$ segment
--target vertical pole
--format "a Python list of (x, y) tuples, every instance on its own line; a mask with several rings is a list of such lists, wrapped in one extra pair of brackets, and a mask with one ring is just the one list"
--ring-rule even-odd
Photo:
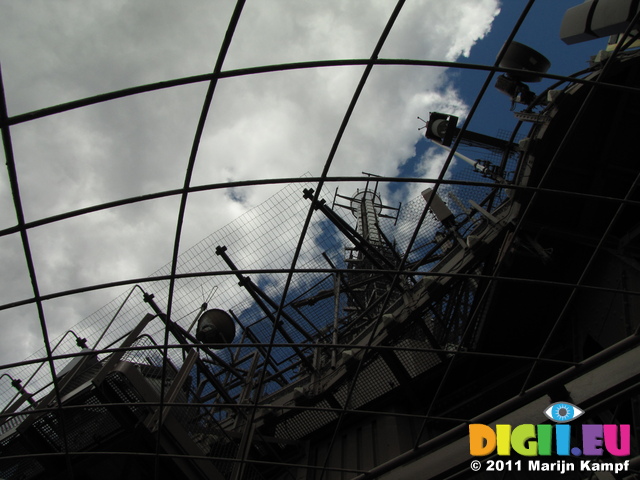
[(332, 368), (336, 368), (336, 350), (335, 346), (339, 340), (338, 336), (339, 316), (339, 304), (340, 290), (341, 274), (338, 272), (334, 274), (334, 317), (333, 328), (332, 343), (334, 346), (331, 351), (331, 364)]
[(236, 458), (241, 461), (236, 462), (233, 467), (231, 479), (234, 480), (240, 480), (243, 478), (246, 466), (246, 463), (245, 459), (248, 458), (248, 451), (251, 446), (255, 430), (255, 425), (253, 422), (247, 421), (243, 434)]

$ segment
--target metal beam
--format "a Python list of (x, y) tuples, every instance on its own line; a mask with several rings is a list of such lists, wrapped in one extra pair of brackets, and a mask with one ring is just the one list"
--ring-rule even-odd
[(640, 390), (640, 364), (637, 360), (640, 353), (640, 337), (637, 333), (587, 359), (582, 363), (546, 380), (527, 391), (442, 434), (419, 445), (416, 449), (410, 450), (389, 461), (375, 467), (363, 475), (358, 476), (353, 480), (365, 480), (377, 478), (393, 480), (411, 480), (417, 478), (427, 479), (462, 473), (469, 468), (468, 424), (474, 423), (495, 424), (516, 424), (531, 423), (531, 418), (542, 417), (542, 412), (549, 404), (548, 392), (562, 385), (569, 391), (574, 402), (587, 408), (606, 392), (609, 400), (617, 390), (628, 389), (629, 383), (635, 381), (635, 388)]

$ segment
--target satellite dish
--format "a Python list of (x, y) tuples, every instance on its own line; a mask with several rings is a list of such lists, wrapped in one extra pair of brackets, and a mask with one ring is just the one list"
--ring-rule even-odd
[(518, 42), (511, 42), (508, 47), (501, 60), (499, 66), (503, 68), (507, 68), (519, 70), (527, 70), (527, 72), (509, 72), (507, 75), (513, 79), (523, 82), (539, 82), (542, 78), (540, 74), (546, 73), (550, 67), (551, 63), (545, 56), (533, 49), (525, 45)]
[(450, 146), (456, 133), (456, 128), (458, 120), (458, 117), (437, 112), (430, 112), (429, 120), (426, 124), (425, 136), (431, 140), (435, 140), (445, 146)]
[(235, 336), (235, 325), (233, 319), (226, 311), (219, 309), (210, 309), (203, 313), (198, 320), (196, 335), (197, 339), (204, 343), (232, 343)]

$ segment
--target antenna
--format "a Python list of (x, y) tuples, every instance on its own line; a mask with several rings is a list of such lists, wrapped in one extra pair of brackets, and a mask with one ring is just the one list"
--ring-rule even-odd
[[(236, 152), (244, 149), (236, 128), (251, 122), (241, 109), (217, 109), (219, 119), (201, 130), (211, 102), (218, 103), (216, 78), (231, 82), (245, 73), (280, 72), (322, 64), (324, 73), (363, 63), (361, 59), (250, 67), (241, 71), (219, 71), (231, 36), (251, 34), (254, 28), (236, 29), (243, 1), (237, 3), (214, 76), (165, 79), (10, 117), (5, 106), (13, 89), (0, 92), (3, 144), (19, 227), (3, 226), (4, 248), (21, 241), (33, 292), (23, 298), (24, 288), (3, 290), (4, 337), (37, 329), (43, 349), (28, 359), (4, 364), (0, 384), (0, 479), (55, 480), (70, 478), (155, 478), (159, 480), (315, 480), (431, 477), (469, 479), (485, 473), (469, 471), (468, 424), (512, 424), (511, 419), (543, 419), (544, 402), (581, 402), (587, 424), (622, 424), (611, 448), (637, 462), (640, 446), (628, 434), (639, 431), (638, 404), (640, 302), (635, 298), (640, 282), (639, 164), (636, 160), (640, 51), (597, 55), (594, 66), (573, 76), (547, 75), (559, 80), (545, 104), (519, 111), (517, 128), (530, 127), (522, 147), (461, 128), (461, 111), (433, 112), (418, 121), (420, 134), (453, 153), (457, 166), (418, 178), (401, 176), (391, 179), (364, 172), (358, 177), (337, 176), (355, 171), (346, 133), (369, 127), (353, 110), (367, 86), (386, 33), (377, 42), (343, 116), (324, 115), (332, 108), (315, 108), (324, 91), (315, 91), (311, 131), (337, 131), (319, 176), (251, 178), (201, 185), (195, 155), (212, 136)], [(17, 158), (25, 149), (12, 147), (10, 128), (37, 137), (40, 117), (64, 124), (69, 116), (52, 114), (197, 81), (210, 81), (186, 167), (185, 188), (117, 199), (85, 209), (22, 214), (21, 191), (31, 196), (29, 162)], [(148, 277), (131, 277), (114, 264), (115, 279), (99, 284), (105, 273), (85, 263), (89, 254), (64, 258), (95, 277), (76, 287), (73, 276), (54, 285), (42, 277), (48, 254), (58, 259), (58, 242), (28, 244), (30, 230), (71, 218), (91, 229), (88, 213), (102, 211), (108, 218), (115, 207), (134, 204), (142, 208), (176, 193), (181, 197), (173, 232), (158, 225), (173, 241), (173, 253), (146, 244), (164, 266)], [(499, 67), (513, 98), (526, 102), (532, 96), (525, 83), (546, 75), (541, 57), (523, 49), (507, 52)], [(604, 16), (616, 22), (599, 27), (629, 30), (633, 40), (639, 0), (589, 0), (574, 11), (594, 29)], [(229, 223), (215, 211), (223, 197), (238, 201), (237, 188), (269, 190), (279, 184), (281, 189)], [(404, 112), (423, 97), (423, 70), (396, 68), (407, 104), (395, 110)], [(183, 207), (196, 203), (211, 208), (208, 219), (226, 222), (189, 249), (178, 252), (195, 228), (209, 228), (200, 213)], [(50, 336), (65, 331), (80, 302), (91, 311), (95, 296), (127, 288), (52, 343)], [(282, 134), (305, 104), (275, 115), (260, 129)], [(463, 124), (473, 125), (475, 112), (499, 109), (483, 88)], [(385, 111), (372, 118), (385, 135), (398, 133), (395, 112)], [(405, 150), (405, 135), (416, 135), (411, 127), (370, 155)], [(498, 157), (467, 152), (457, 145), (482, 148), (501, 157), (499, 168), (484, 160)], [(461, 65), (461, 76), (473, 70), (497, 73), (494, 62), (489, 65)], [(79, 148), (91, 163), (105, 155), (79, 144)], [(438, 68), (438, 62), (403, 60), (403, 64)], [(387, 33), (404, 3), (400, 1), (387, 20)], [(190, 195), (212, 195), (209, 202), (189, 200)], [(247, 148), (249, 165), (262, 152)], [(104, 228), (94, 230), (102, 242), (110, 240)], [(293, 88), (318, 87), (318, 78)], [(402, 165), (400, 175), (422, 170)], [(157, 169), (171, 180), (175, 169)], [(280, 155), (294, 159), (286, 144)], [(384, 82), (372, 92), (386, 94)], [(329, 90), (340, 78), (327, 78)], [(128, 132), (129, 124), (112, 124)], [(381, 98), (379, 114), (389, 98)]]
[[(517, 144), (494, 137), (468, 130), (461, 134), (461, 129), (457, 127), (458, 117), (453, 115), (436, 112), (430, 112), (429, 121), (425, 122), (425, 127), (419, 129), (426, 128), (425, 137), (430, 140), (446, 147), (451, 146), (454, 141), (460, 137), (459, 143), (467, 146), (481, 148), (493, 151), (502, 154), (506, 151), (515, 151), (519, 148)], [(419, 117), (420, 120), (425, 121)]]
[(485, 160), (474, 160), (444, 145), (435, 141), (433, 142), (450, 152), (453, 152), (453, 155), (467, 163), (484, 176), (492, 179), (499, 183), (505, 183), (505, 179), (499, 174), (498, 167)]

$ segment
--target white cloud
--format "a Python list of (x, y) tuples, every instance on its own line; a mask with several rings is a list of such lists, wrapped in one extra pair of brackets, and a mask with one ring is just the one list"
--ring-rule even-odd
[[(10, 115), (123, 88), (212, 71), (232, 9), (231, 2), (184, 1), (90, 2), (47, 2), (42, 0), (10, 4), (0, 21), (3, 76)], [(197, 84), (130, 97), (18, 125), (11, 129), (23, 204), (29, 221), (100, 203), (181, 187), (206, 85)], [(364, 67), (360, 65), (273, 73), (224, 79), (218, 83), (195, 166), (192, 185), (320, 173)], [(93, 284), (145, 276), (171, 260), (179, 200), (176, 196), (100, 212), (41, 227), (29, 232), (40, 286), (46, 294)], [(313, 2), (291, 1), (247, 2), (224, 65), (224, 70), (268, 64), (342, 58), (369, 58), (394, 4), (385, 1)], [(417, 67), (379, 66), (374, 69), (352, 116), (329, 173), (333, 175), (359, 175), (361, 171), (394, 176), (400, 164), (411, 157), (418, 137), (416, 117), (434, 108), (464, 115), (465, 104), (449, 85), (445, 70)], [(437, 0), (407, 2), (380, 57), (452, 60), (468, 53), (473, 44), (487, 32), (498, 8), (495, 0), (455, 0), (443, 9)], [(255, 206), (281, 187), (270, 186), (195, 193), (188, 200), (181, 251)], [(115, 296), (112, 290), (46, 301), (46, 313), (51, 335), (55, 337)], [(3, 305), (31, 296), (20, 245), (15, 236), (2, 238), (4, 283)], [(28, 341), (15, 342), (16, 335), (4, 337), (14, 344), (1, 350), (1, 362), (16, 361), (37, 347), (38, 328), (29, 328)], [(0, 183), (0, 229), (16, 224), (5, 173)], [(36, 326), (33, 307), (0, 311), (0, 323), (10, 326), (22, 320)], [(272, 248), (275, 255), (289, 258), (301, 226), (283, 220), (280, 229), (295, 232), (292, 238)], [(431, 176), (439, 164), (430, 157), (424, 165), (424, 175)], [(265, 265), (258, 254), (247, 263)], [(308, 208), (300, 193), (297, 202)], [(354, 184), (340, 190), (350, 194)]]

